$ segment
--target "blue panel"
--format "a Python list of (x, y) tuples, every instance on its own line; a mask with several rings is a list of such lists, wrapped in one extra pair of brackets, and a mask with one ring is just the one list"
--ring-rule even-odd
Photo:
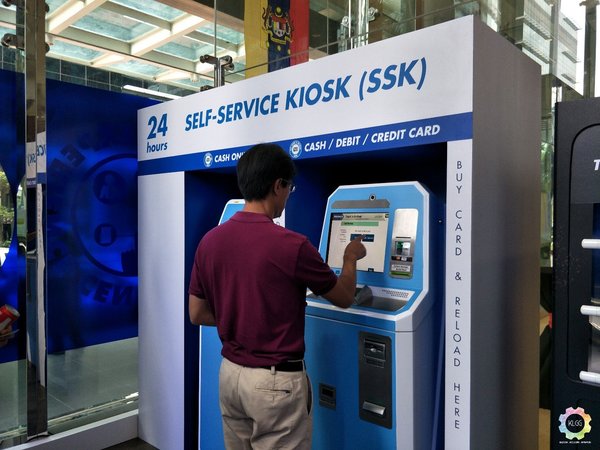
[[(15, 207), (12, 218), (13, 223), (16, 223), (16, 212), (19, 205), (16, 194), (20, 182), (25, 172), (25, 153), (23, 143), (22, 129), (17, 125), (18, 105), (24, 105), (24, 93), (22, 88), (24, 80), (22, 74), (0, 70), (0, 135), (0, 164), (6, 176), (10, 189), (10, 194), (12, 202)], [(7, 224), (2, 226), (2, 241), (12, 239), (3, 264), (0, 268), (0, 306), (7, 304), (17, 309), (23, 316), (13, 324), (13, 330), (20, 330), (13, 339), (9, 340), (7, 344), (0, 352), (0, 363), (16, 360), (25, 356), (24, 340), (25, 326), (24, 317), (25, 305), (24, 298), (19, 301), (18, 294), (19, 287), (24, 290), (25, 276), (25, 260), (23, 252), (18, 253), (18, 245), (16, 232), (16, 227), (11, 227)]]
[[(313, 415), (314, 421), (313, 450), (350, 449), (396, 449), (395, 425), (390, 429), (360, 419), (359, 414), (358, 361), (359, 335), (360, 331), (374, 332), (391, 338), (394, 347), (394, 334), (341, 322), (318, 318), (306, 315), (306, 339), (307, 349), (306, 360), (307, 368), (313, 387)], [(336, 388), (337, 404), (335, 410), (319, 404), (319, 382)], [(396, 371), (394, 360), (391, 373)], [(395, 399), (396, 394), (394, 385), (392, 394)], [(391, 413), (395, 418), (395, 410)]]
[[(185, 325), (185, 390), (187, 394), (185, 401), (185, 436), (186, 448), (197, 448), (197, 436), (199, 431), (201, 448), (218, 449), (223, 448), (222, 424), (218, 398), (218, 375), (221, 359), (221, 343), (214, 327), (200, 327), (200, 334), (197, 327), (186, 321)], [(232, 198), (240, 198), (235, 172), (229, 171), (217, 173), (209, 172), (187, 172), (185, 179), (185, 289), (186, 293), (197, 244), (205, 233), (217, 225), (222, 215), (226, 220), (244, 205), (231, 205), (224, 213), (223, 206)], [(181, 300), (181, 306), (185, 308), (187, 318), (187, 296)], [(198, 382), (200, 378), (200, 405), (198, 401)], [(202, 414), (199, 419), (198, 412), (199, 408)], [(198, 342), (201, 338), (201, 348)], [(200, 353), (200, 366), (198, 363)]]
[[(48, 351), (52, 352), (130, 337), (137, 335), (137, 193), (136, 132), (137, 110), (157, 102), (136, 96), (117, 94), (47, 79), (47, 163), (48, 241), (47, 256), (48, 300), (47, 310), (48, 326)], [(20, 137), (23, 124), (17, 124), (18, 105), (24, 104), (22, 88), (23, 76), (12, 72), (0, 71), (0, 163), (6, 172), (15, 205), (17, 188), (25, 172), (25, 152)], [(7, 259), (0, 272), (0, 288), (4, 302), (10, 303), (24, 313), (26, 305), (17, 303), (17, 286), (24, 283), (25, 265), (24, 258), (17, 258), (17, 241), (13, 239)], [(17, 338), (8, 347), (3, 349), (0, 362), (24, 357), (24, 346), (17, 351)], [(24, 331), (24, 324), (16, 324)]]
[(240, 202), (232, 203), (228, 202), (225, 207), (224, 209), (220, 220), (219, 223), (222, 223), (228, 220), (237, 212), (242, 210), (244, 206), (244, 203)]
[(48, 351), (53, 352), (137, 336), (137, 139), (136, 134), (137, 110), (157, 102), (140, 97), (110, 92), (48, 80), (47, 85), (47, 209), (48, 245), (47, 252), (48, 302), (47, 306), (48, 332)]
[[(218, 376), (222, 359), (221, 352), (222, 345), (215, 327), (201, 327), (201, 366), (200, 407), (200, 448), (205, 448), (217, 450), (224, 449), (222, 421), (219, 403), (219, 387)], [(244, 203), (227, 203), (224, 209), (219, 223), (225, 222), (238, 211), (243, 209)]]
[(201, 327), (201, 341), (202, 345), (201, 356), (200, 418), (200, 448), (204, 449), (219, 450), (224, 449), (222, 421), (219, 403), (219, 385), (218, 380), (219, 370), (222, 359), (220, 352), (222, 346), (215, 327)]
[(2, 94), (0, 97), (0, 164), (5, 172), (12, 191), (14, 196), (17, 191), (17, 187), (25, 173), (25, 156), (23, 144), (24, 136), (21, 136), (23, 123), (17, 125), (17, 119), (23, 111), (18, 112), (18, 105), (24, 101), (24, 92), (22, 88), (24, 80), (23, 75), (18, 73), (0, 70), (0, 87)]

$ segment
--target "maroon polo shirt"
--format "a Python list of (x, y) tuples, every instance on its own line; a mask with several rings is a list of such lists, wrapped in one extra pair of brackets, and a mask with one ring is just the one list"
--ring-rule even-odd
[(198, 245), (191, 274), (189, 293), (208, 301), (215, 316), (218, 334), (223, 344), (222, 355), (234, 363), (252, 367), (272, 365), (283, 361), (303, 358), (306, 297), (307, 286), (317, 295), (326, 293), (336, 285), (336, 276), (305, 236), (277, 225), (266, 215), (242, 211), (236, 213), (231, 219), (208, 232)]

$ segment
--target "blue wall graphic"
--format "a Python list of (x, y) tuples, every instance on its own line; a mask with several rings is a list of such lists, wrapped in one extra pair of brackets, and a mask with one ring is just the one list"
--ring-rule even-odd
[(155, 102), (139, 97), (109, 92), (56, 82), (47, 81), (48, 175), (47, 203), (48, 243), (48, 351), (53, 352), (137, 336), (137, 110)]
[[(11, 190), (12, 204), (16, 205), (17, 200), (16, 195), (19, 184), (25, 172), (25, 152), (23, 142), (19, 142), (16, 119), (18, 115), (17, 108), (20, 103), (24, 106), (23, 94), (17, 92), (16, 86), (23, 84), (23, 76), (17, 73), (0, 70), (0, 133), (0, 164), (6, 175)], [(25, 305), (19, 303), (18, 293), (19, 285), (24, 289), (25, 258), (23, 254), (19, 257), (17, 256), (18, 244), (16, 237), (16, 228), (14, 227), (10, 246), (4, 262), (0, 268), (0, 305), (8, 304), (22, 311)], [(17, 359), (23, 355), (24, 349), (24, 334), (21, 330), (6, 346), (0, 349), (0, 363)], [(13, 329), (24, 329), (24, 321), (22, 317), (14, 324)], [(15, 217), (12, 223), (17, 223)], [(19, 128), (23, 129), (22, 123)]]
[[(155, 103), (149, 99), (48, 80), (47, 85), (47, 259), (48, 301), (46, 311), (47, 319), (48, 349), (50, 353), (137, 336), (137, 137), (137, 110)], [(11, 98), (2, 97), (2, 111), (13, 111), (0, 117), (0, 155), (9, 154), (16, 160), (4, 164), (4, 158), (0, 160), (10, 179), (20, 180), (24, 172), (24, 155), (22, 147), (16, 152), (15, 134), (17, 129), (15, 108), (16, 74), (0, 71), (0, 89), (11, 94)], [(14, 250), (1, 270), (15, 268), (11, 274), (0, 273), (0, 288), (4, 298), (15, 299), (9, 302), (24, 309), (17, 301), (18, 259)], [(13, 342), (0, 353), (0, 362), (24, 357), (21, 342)]]

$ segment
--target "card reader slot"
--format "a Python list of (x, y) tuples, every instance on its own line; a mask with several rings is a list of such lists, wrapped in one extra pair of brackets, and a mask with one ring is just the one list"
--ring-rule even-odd
[(336, 409), (336, 387), (332, 386), (321, 383), (319, 383), (319, 405), (332, 409)]
[(385, 343), (374, 341), (369, 339), (365, 339), (364, 344), (364, 356), (371, 358), (375, 358), (385, 360), (386, 356), (386, 347)]

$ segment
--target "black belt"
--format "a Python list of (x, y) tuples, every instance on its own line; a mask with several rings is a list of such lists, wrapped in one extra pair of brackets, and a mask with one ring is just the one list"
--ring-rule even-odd
[(265, 369), (286, 372), (295, 372), (304, 370), (304, 360), (297, 360), (295, 361), (287, 361), (279, 363), (274, 365), (268, 366), (263, 366), (259, 368)]

